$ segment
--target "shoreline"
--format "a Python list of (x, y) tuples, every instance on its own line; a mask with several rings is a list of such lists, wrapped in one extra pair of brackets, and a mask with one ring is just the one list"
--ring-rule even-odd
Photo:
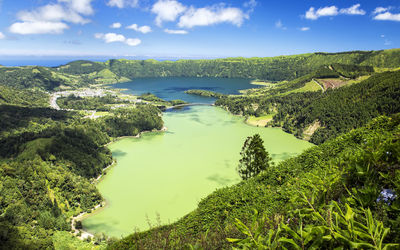
[[(89, 237), (93, 238), (95, 234), (89, 231), (82, 225), (82, 229), (75, 229), (75, 221), (82, 221), (91, 216), (99, 212), (107, 207), (107, 202), (105, 199), (94, 207), (90, 209), (90, 213), (86, 212), (82, 212), (76, 216), (71, 216), (71, 234), (81, 240), (85, 240)], [(144, 131), (140, 132), (135, 136), (124, 136), (118, 137), (108, 143), (104, 145), (106, 147), (112, 143), (113, 143), (126, 138), (140, 138), (142, 134), (153, 132), (164, 132), (168, 130), (167, 126), (163, 126), (160, 130)], [(101, 181), (107, 172), (109, 170), (113, 167), (117, 165), (117, 162), (114, 158), (112, 163), (102, 170), (102, 172), (97, 178), (92, 181), (92, 185), (93, 184), (97, 186)], [(78, 235), (80, 231), (81, 235), (79, 237)]]
[(264, 81), (260, 80), (254, 80), (250, 82), (250, 84), (255, 85), (264, 86), (268, 86), (272, 84), (269, 82)]

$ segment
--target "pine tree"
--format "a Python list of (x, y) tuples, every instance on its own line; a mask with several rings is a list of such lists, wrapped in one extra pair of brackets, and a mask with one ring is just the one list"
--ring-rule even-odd
[(257, 175), (262, 171), (267, 169), (270, 165), (271, 159), (268, 152), (265, 149), (263, 145), (263, 141), (258, 133), (254, 135), (247, 138), (243, 146), (240, 154), (242, 158), (240, 159), (238, 167), (238, 172), (240, 176), (243, 180), (246, 180)]

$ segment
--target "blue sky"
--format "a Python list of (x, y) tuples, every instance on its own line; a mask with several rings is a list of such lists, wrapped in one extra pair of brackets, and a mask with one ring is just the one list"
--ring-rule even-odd
[(262, 57), (313, 52), (319, 51), (330, 52), (354, 50), (376, 50), (400, 47), (400, 1), (368, 1), (364, 0), (354, 1), (345, 0), (335, 1), (235, 0), (202, 1), (196, 0), (21, 0), (0, 0), (0, 56), (18, 55), (65, 56), (99, 56), (120, 57), (125, 56), (207, 58), (217, 57), (240, 56), (249, 57), (258, 56)]

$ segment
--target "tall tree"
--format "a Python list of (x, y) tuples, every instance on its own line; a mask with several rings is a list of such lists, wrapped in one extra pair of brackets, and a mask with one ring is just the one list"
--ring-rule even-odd
[(246, 180), (257, 175), (262, 171), (267, 169), (270, 165), (272, 160), (268, 153), (265, 149), (263, 145), (263, 141), (258, 133), (254, 135), (249, 137), (245, 141), (240, 154), (242, 158), (240, 159), (238, 167), (238, 172), (240, 176), (243, 180)]

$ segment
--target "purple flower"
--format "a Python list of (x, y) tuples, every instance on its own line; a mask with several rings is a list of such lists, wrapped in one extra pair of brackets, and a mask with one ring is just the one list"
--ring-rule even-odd
[(383, 201), (389, 205), (391, 204), (391, 202), (397, 198), (397, 195), (396, 195), (394, 190), (388, 189), (383, 189), (380, 194), (376, 202)]

